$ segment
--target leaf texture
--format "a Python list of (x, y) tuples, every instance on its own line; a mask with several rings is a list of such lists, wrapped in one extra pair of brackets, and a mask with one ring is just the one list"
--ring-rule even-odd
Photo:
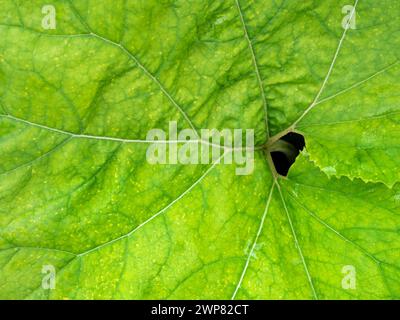
[[(51, 1), (57, 12), (57, 29), (44, 30), (42, 8), (48, 1), (22, 1), (0, 0), (0, 283), (0, 299), (398, 299), (400, 295), (400, 170), (400, 81), (399, 1), (392, 0), (319, 1), (307, 0), (151, 1), (95, 0)], [(146, 160), (147, 134), (153, 127), (168, 131), (169, 122), (176, 121), (179, 129), (255, 129), (255, 172), (245, 176), (235, 175), (236, 164), (215, 163), (196, 165), (152, 165)], [(307, 144), (286, 178), (276, 174), (264, 146), (291, 131), (303, 134)], [(50, 291), (42, 286), (44, 264), (56, 268), (56, 288)], [(343, 6), (352, 5), (357, 28), (343, 28)], [(350, 289), (343, 287), (345, 265), (356, 269), (356, 286)]]

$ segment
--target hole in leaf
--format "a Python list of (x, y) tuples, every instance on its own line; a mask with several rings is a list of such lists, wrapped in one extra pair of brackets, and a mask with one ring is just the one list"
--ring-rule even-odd
[(270, 148), (270, 153), (276, 170), (279, 174), (283, 176), (287, 176), (289, 170), (295, 161), (296, 158), (305, 145), (305, 139), (301, 134), (290, 132), (281, 138), (273, 144)]

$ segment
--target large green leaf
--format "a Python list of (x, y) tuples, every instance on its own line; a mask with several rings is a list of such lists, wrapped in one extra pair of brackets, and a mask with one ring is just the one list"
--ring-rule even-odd
[[(46, 30), (42, 27), (44, 1), (0, 1), (0, 298), (81, 299), (106, 298), (165, 299), (212, 298), (216, 299), (341, 298), (375, 299), (400, 297), (400, 143), (400, 27), (400, 2), (395, 0), (257, 1), (156, 0), (152, 1), (95, 0), (51, 1), (56, 11), (56, 29)], [(151, 165), (146, 159), (146, 134), (153, 128), (168, 130), (169, 121), (177, 121), (179, 129), (255, 129), (255, 168), (251, 175), (236, 175), (236, 166), (214, 162), (208, 165)], [(307, 145), (286, 177), (277, 176), (267, 150), (273, 142), (292, 130), (303, 134)], [(43, 267), (50, 265), (56, 269), (56, 287), (52, 290), (42, 287)], [(350, 18), (356, 16), (355, 29), (343, 24), (345, 5), (351, 5)], [(342, 285), (349, 266), (354, 270), (355, 287)]]

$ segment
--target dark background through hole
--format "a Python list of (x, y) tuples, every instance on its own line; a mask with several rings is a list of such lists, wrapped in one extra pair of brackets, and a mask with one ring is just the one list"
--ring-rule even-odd
[[(275, 151), (276, 152), (271, 152), (271, 156), (276, 170), (279, 174), (286, 177), (290, 168), (294, 162), (286, 156), (283, 152)], [(302, 135), (297, 133), (291, 132), (284, 136), (280, 139), (290, 143), (295, 148), (296, 152), (296, 158), (300, 152), (304, 148), (305, 144), (305, 140)]]

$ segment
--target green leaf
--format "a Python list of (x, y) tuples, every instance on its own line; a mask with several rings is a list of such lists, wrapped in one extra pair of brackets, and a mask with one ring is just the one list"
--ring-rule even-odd
[[(21, 1), (1, 0), (0, 34), (0, 299), (398, 299), (400, 295), (400, 170), (400, 95), (400, 71), (399, 2), (394, 0), (264, 1), (164, 1), (83, 0), (67, 1)], [(150, 164), (145, 156), (149, 145), (146, 136), (153, 127), (167, 131), (171, 121), (176, 121), (179, 129), (255, 129), (255, 169), (250, 175), (236, 175), (238, 165), (214, 162), (200, 165)], [(285, 178), (276, 174), (269, 152), (274, 142), (289, 132), (303, 133), (307, 145)], [(56, 29), (44, 29), (42, 7), (51, 4), (56, 10)], [(56, 272), (54, 290), (42, 285), (50, 265)], [(354, 29), (342, 22), (345, 16), (357, 18)], [(341, 11), (347, 4), (354, 9)], [(226, 150), (221, 160), (233, 150)]]

